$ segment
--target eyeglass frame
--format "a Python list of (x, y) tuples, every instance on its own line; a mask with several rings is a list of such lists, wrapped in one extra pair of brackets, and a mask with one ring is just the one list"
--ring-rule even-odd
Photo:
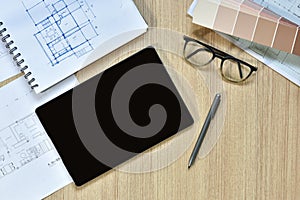
[[(186, 61), (189, 63), (198, 67), (204, 66), (210, 63), (216, 58), (222, 59), (221, 60), (220, 69), (222, 76), (222, 77), (231, 82), (238, 83), (242, 82), (246, 80), (250, 77), (252, 73), (257, 71), (258, 68), (246, 62), (235, 57), (216, 48), (204, 43), (192, 38), (185, 35), (184, 36), (185, 44), (183, 50), (183, 55)], [(212, 57), (206, 64), (200, 65), (197, 66), (197, 65), (189, 61), (187, 57), (186, 58), (185, 53), (188, 42), (189, 42), (192, 41), (204, 46), (205, 47), (211, 52), (213, 56)], [(239, 81), (235, 81), (231, 79), (228, 78), (224, 75), (222, 70), (224, 61), (228, 60), (230, 59), (236, 61), (238, 65), (242, 64), (249, 67), (251, 70), (247, 77)], [(239, 66), (239, 71), (241, 75), (241, 69)]]

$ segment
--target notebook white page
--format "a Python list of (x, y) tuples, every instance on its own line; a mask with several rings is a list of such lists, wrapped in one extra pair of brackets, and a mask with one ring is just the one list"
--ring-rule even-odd
[[(35, 78), (33, 85), (38, 84), (39, 87), (34, 88), (37, 93), (41, 92), (99, 58), (138, 36), (146, 31), (147, 26), (132, 0), (32, 0), (11, 0), (5, 2), (5, 9), (1, 9), (0, 17), (15, 43), (18, 48), (18, 51), (22, 53), (25, 64), (30, 67), (24, 73), (32, 73), (28, 80)], [(97, 49), (97, 54), (93, 53)], [(93, 55), (89, 56), (92, 52)]]
[(5, 49), (5, 45), (0, 44), (0, 82), (1, 82), (21, 72), (19, 70), (12, 60), (12, 58), (9, 54), (6, 48)]

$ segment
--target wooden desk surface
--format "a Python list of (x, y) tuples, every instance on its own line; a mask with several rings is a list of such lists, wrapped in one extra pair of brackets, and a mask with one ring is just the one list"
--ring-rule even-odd
[[(209, 155), (202, 159), (198, 159), (191, 168), (187, 170), (187, 163), (194, 144), (175, 162), (169, 166), (160, 170), (148, 173), (136, 174), (126, 173), (113, 170), (83, 187), (77, 188), (72, 184), (51, 195), (47, 200), (58, 199), (126, 199), (130, 200), (151, 199), (229, 199), (300, 199), (300, 88), (269, 68), (246, 54), (210, 30), (192, 24), (191, 18), (187, 16), (187, 10), (192, 0), (181, 1), (167, 0), (135, 0), (138, 7), (150, 27), (161, 27), (184, 33), (197, 38), (206, 40), (219, 48), (253, 61), (258, 67), (258, 71), (247, 84), (239, 85), (224, 83), (227, 96), (227, 109), (225, 123), (222, 130), (222, 134), (217, 143)], [(99, 69), (92, 64), (77, 74), (79, 79), (83, 80), (99, 72)], [(192, 85), (197, 86), (202, 80), (191, 75), (189, 80)], [(207, 105), (203, 107), (205, 112), (209, 109)], [(204, 122), (202, 117), (198, 123)]]

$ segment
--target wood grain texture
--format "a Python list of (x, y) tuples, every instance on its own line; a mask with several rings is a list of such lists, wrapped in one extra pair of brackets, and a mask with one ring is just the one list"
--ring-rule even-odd
[[(202, 40), (232, 54), (249, 61), (258, 66), (259, 70), (246, 84), (238, 85), (223, 82), (227, 96), (227, 107), (226, 118), (221, 136), (210, 154), (204, 158), (196, 160), (195, 164), (188, 170), (187, 165), (188, 159), (192, 150), (192, 146), (175, 162), (169, 166), (160, 170), (148, 173), (136, 174), (112, 171), (92, 181), (81, 188), (76, 188), (73, 183), (50, 196), (46, 200), (62, 199), (66, 200), (107, 199), (137, 200), (146, 199), (152, 200), (169, 199), (223, 199), (228, 200), (239, 199), (300, 199), (300, 89), (280, 75), (248, 55), (210, 30), (192, 24), (191, 18), (187, 16), (186, 12), (192, 0), (181, 1), (171, 0), (135, 0), (138, 7), (150, 27), (166, 28), (186, 34)], [(98, 73), (107, 67), (107, 63), (113, 63), (111, 59), (123, 50), (118, 50), (84, 69), (77, 74), (81, 82)], [(202, 98), (203, 93), (202, 79), (193, 68), (186, 69), (178, 66), (178, 70), (187, 77), (195, 90), (197, 97)], [(198, 133), (204, 120), (203, 117), (209, 108), (209, 100), (200, 100), (199, 110), (203, 113), (198, 122)], [(218, 60), (213, 66), (217, 68)]]

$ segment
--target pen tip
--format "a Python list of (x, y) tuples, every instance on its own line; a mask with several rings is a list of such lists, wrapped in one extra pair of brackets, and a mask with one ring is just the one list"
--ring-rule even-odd
[(191, 158), (188, 163), (188, 170), (190, 168), (193, 162), (193, 160)]

